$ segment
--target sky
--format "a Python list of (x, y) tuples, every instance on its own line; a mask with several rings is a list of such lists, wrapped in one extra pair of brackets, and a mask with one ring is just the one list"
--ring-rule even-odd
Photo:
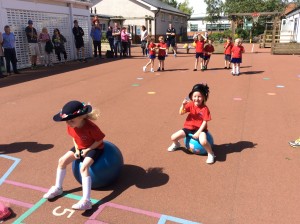
[[(206, 3), (205, 5), (204, 0), (189, 0), (189, 5), (193, 7), (194, 13), (193, 12), (192, 17), (199, 16), (205, 16), (206, 10)], [(180, 3), (184, 2), (184, 0), (177, 0), (178, 3)]]

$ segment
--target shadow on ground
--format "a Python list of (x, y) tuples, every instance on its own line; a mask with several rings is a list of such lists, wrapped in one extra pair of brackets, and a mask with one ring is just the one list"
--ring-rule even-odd
[(32, 153), (37, 153), (41, 151), (48, 150), (54, 147), (54, 145), (52, 144), (43, 144), (36, 142), (15, 142), (15, 143), (0, 145), (0, 154), (9, 154), (18, 153), (25, 150)]
[(223, 162), (226, 161), (227, 155), (233, 153), (239, 153), (246, 149), (250, 149), (255, 148), (257, 144), (249, 141), (241, 141), (234, 143), (230, 143), (218, 145), (214, 145), (213, 148), (214, 154), (215, 152), (216, 157), (215, 161)]
[[(84, 211), (82, 214), (84, 216), (89, 217), (95, 212), (96, 212), (99, 206), (114, 199), (120, 195), (130, 187), (135, 186), (140, 189), (146, 189), (150, 188), (157, 187), (164, 185), (169, 182), (169, 175), (163, 172), (163, 168), (157, 167), (149, 168), (145, 170), (141, 167), (134, 165), (125, 164), (122, 170), (120, 177), (111, 185), (107, 187), (92, 190), (99, 191), (113, 191), (108, 195), (101, 199), (100, 198), (98, 203), (94, 204), (91, 210)], [(67, 193), (71, 193), (81, 191), (81, 187), (77, 188), (64, 192)]]
[[(255, 148), (255, 147), (257, 144), (252, 142), (246, 141), (238, 141), (240, 142), (233, 143), (229, 143), (218, 145), (213, 145), (213, 149), (215, 156), (216, 156), (215, 161), (222, 162), (226, 161), (227, 155), (228, 154), (241, 152), (246, 149), (250, 149)], [(196, 155), (184, 147), (180, 147), (177, 151), (180, 151), (188, 155)], [(203, 155), (199, 155), (202, 156), (206, 156), (207, 154)]]
[(111, 62), (117, 60), (121, 60), (119, 59), (105, 59), (107, 58), (99, 59), (92, 58), (87, 60), (89, 61), (86, 63), (81, 62), (77, 61), (70, 61), (65, 64), (55, 64), (52, 68), (40, 66), (36, 69), (32, 70), (28, 68), (20, 70), (20, 74), (13, 74), (10, 76), (5, 78), (1, 78), (0, 81), (0, 88), (8, 86), (26, 82), (59, 74), (89, 67), (94, 66), (105, 63)]

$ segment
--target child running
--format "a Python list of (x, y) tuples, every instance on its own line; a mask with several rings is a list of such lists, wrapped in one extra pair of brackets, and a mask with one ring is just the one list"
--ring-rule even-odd
[[(43, 197), (47, 199), (51, 199), (60, 195), (64, 192), (62, 187), (66, 172), (66, 167), (76, 159), (83, 161), (80, 171), (82, 179), (82, 186), (83, 196), (80, 201), (72, 206), (73, 209), (80, 210), (88, 210), (92, 208), (92, 204), (90, 200), (91, 186), (91, 177), (89, 173), (89, 168), (100, 155), (102, 154), (104, 146), (103, 139), (105, 135), (99, 128), (98, 126), (91, 121), (97, 119), (100, 115), (94, 110), (92, 110), (92, 106), (76, 101), (71, 101), (64, 105), (61, 111), (53, 117), (53, 120), (59, 122), (66, 121), (68, 134), (73, 138), (74, 146), (71, 150), (67, 152), (59, 159), (56, 175), (56, 182)], [(77, 153), (79, 149), (79, 153)]]
[(208, 131), (207, 126), (207, 122), (211, 120), (210, 112), (206, 104), (209, 94), (209, 87), (205, 84), (196, 84), (193, 88), (189, 95), (190, 100), (184, 99), (181, 106), (180, 105), (179, 114), (182, 115), (186, 113), (189, 113), (184, 124), (184, 128), (172, 134), (171, 139), (173, 141), (172, 145), (168, 149), (169, 153), (176, 150), (181, 147), (180, 146), (179, 140), (185, 137), (192, 133), (194, 139), (198, 139), (202, 146), (204, 147), (208, 154), (207, 158), (206, 163), (210, 164), (214, 163), (214, 157), (215, 157), (210, 144), (207, 139), (207, 133)]
[(239, 76), (240, 72), (240, 65), (242, 62), (242, 53), (246, 52), (245, 51), (243, 46), (242, 45), (242, 40), (239, 38), (238, 37), (235, 41), (235, 42), (234, 46), (233, 46), (231, 51), (232, 55), (231, 63), (233, 64), (232, 68), (232, 72), (231, 72), (233, 76)]
[(204, 62), (204, 67), (203, 65), (204, 70), (207, 70), (208, 62), (209, 64), (210, 58), (211, 56), (214, 51), (214, 46), (212, 44), (212, 40), (208, 40), (208, 44), (206, 46), (205, 44), (204, 50), (204, 54), (203, 58)]
[(230, 69), (231, 57), (231, 51), (233, 46), (232, 42), (232, 38), (230, 37), (228, 37), (226, 43), (224, 45), (224, 53), (225, 65), (224, 69)]
[(154, 37), (150, 36), (148, 36), (149, 40), (148, 50), (149, 52), (149, 57), (150, 59), (148, 63), (143, 67), (143, 71), (146, 72), (146, 69), (148, 65), (152, 65), (151, 66), (150, 72), (154, 72), (154, 60), (156, 57), (156, 46), (154, 42)]
[(159, 39), (160, 44), (159, 42), (157, 45), (158, 50), (159, 48), (158, 53), (159, 66), (157, 70), (158, 71), (162, 71), (160, 70), (164, 71), (164, 63), (166, 55), (167, 45), (164, 40), (164, 37), (162, 36), (160, 36)]
[(206, 40), (205, 36), (199, 34), (195, 34), (193, 39), (196, 46), (195, 48), (196, 50), (194, 70), (192, 71), (197, 71), (198, 64), (199, 62), (199, 57), (200, 59), (200, 65), (201, 71), (204, 71), (203, 57), (204, 55), (204, 47)]

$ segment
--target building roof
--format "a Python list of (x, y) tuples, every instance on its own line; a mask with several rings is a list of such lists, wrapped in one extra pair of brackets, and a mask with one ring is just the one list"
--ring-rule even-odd
[(285, 12), (285, 14), (286, 16), (295, 12), (300, 11), (300, 6), (296, 7), (296, 5), (293, 9), (287, 12)]
[(142, 0), (140, 1), (148, 4), (159, 9), (162, 9), (168, 11), (177, 13), (185, 15), (189, 15), (187, 14), (176, 8), (175, 8), (172, 6), (162, 2), (163, 1), (157, 0)]

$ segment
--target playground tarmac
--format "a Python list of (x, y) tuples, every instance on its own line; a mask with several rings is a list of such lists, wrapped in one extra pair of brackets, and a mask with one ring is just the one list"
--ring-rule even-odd
[[(223, 54), (213, 54), (207, 72), (193, 71), (194, 63), (194, 54), (179, 53), (176, 58), (170, 55), (165, 59), (165, 72), (142, 72), (142, 68), (149, 60), (141, 55), (139, 47), (133, 48), (133, 57), (122, 59), (90, 59), (88, 63), (70, 62), (65, 65), (57, 65), (51, 69), (43, 68), (36, 70), (21, 70), (22, 74), (0, 79), (0, 112), (1, 116), (0, 157), (0, 201), (8, 205), (14, 214), (3, 223), (50, 224), (70, 223), (101, 224), (172, 224), (176, 223), (189, 224), (263, 224), (300, 223), (299, 202), (300, 149), (290, 147), (287, 142), (299, 137), (300, 97), (299, 55), (270, 55), (270, 49), (259, 49), (257, 45), (247, 44), (243, 60), (240, 77), (232, 76), (229, 70), (224, 69)], [(61, 107), (67, 102), (74, 99), (90, 103), (101, 111), (101, 117), (96, 122), (106, 135), (105, 139), (117, 145), (123, 154), (125, 164), (119, 178), (111, 185), (102, 189), (92, 190), (93, 209), (85, 212), (71, 210), (71, 206), (82, 196), (81, 186), (74, 179), (70, 165), (64, 184), (65, 195), (49, 202), (41, 197), (54, 184), (58, 158), (71, 148), (72, 140), (66, 132), (66, 124), (53, 122), (52, 116), (60, 111)], [(207, 83), (211, 89), (207, 104), (211, 112), (212, 118), (207, 127), (214, 137), (216, 160), (212, 165), (205, 164), (206, 156), (192, 155), (183, 150), (172, 152), (167, 151), (172, 133), (182, 128), (185, 117), (178, 114), (180, 104), (190, 91), (193, 85), (202, 82)]]

